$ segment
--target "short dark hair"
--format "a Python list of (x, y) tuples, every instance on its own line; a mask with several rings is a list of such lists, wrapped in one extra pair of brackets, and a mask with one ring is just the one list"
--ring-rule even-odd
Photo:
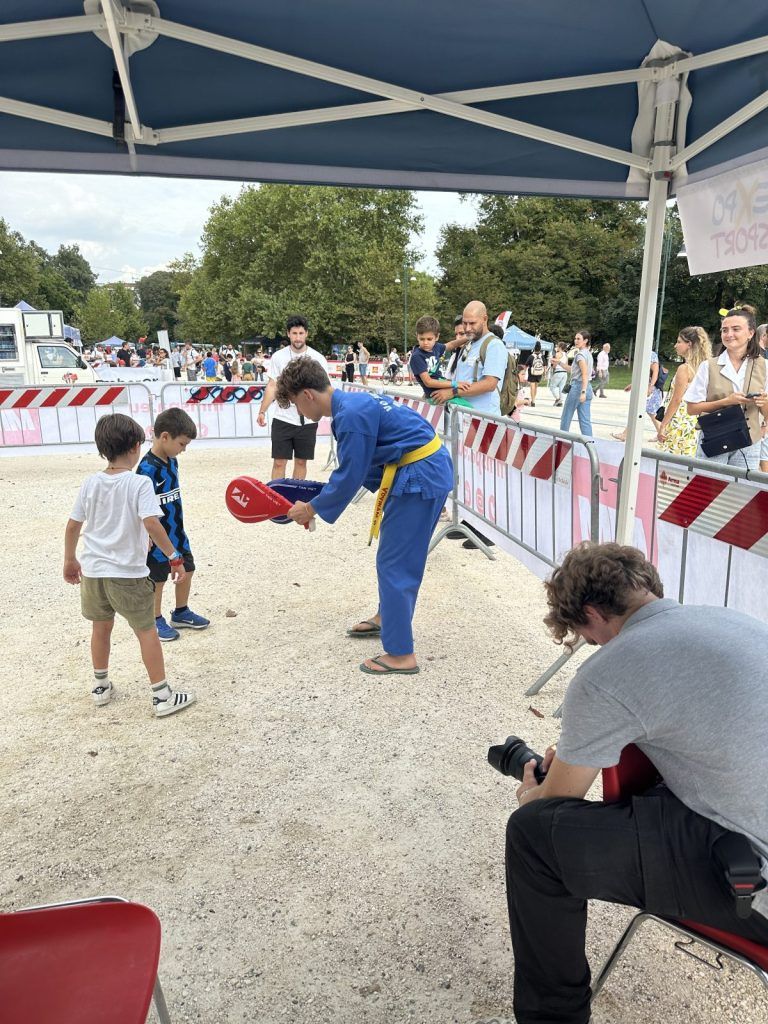
[(549, 612), (543, 621), (556, 641), (572, 648), (576, 640), (575, 629), (588, 621), (584, 606), (589, 605), (598, 609), (605, 615), (621, 615), (627, 612), (633, 599), (647, 592), (663, 598), (663, 586), (657, 570), (637, 548), (613, 543), (583, 542), (570, 550), (545, 584)]
[(125, 414), (116, 413), (103, 416), (98, 420), (95, 428), (94, 439), (100, 456), (111, 462), (132, 450), (136, 445), (144, 442), (146, 438), (144, 429), (134, 420)]
[(576, 333), (581, 335), (586, 342), (590, 342), (592, 337), (591, 332), (585, 329), (579, 329)]
[(502, 341), (504, 336), (504, 331), (503, 327), (499, 324), (494, 323), (489, 325), (489, 331)]
[(463, 324), (463, 314), (458, 314), (454, 319), (454, 327), (458, 327), (458, 326)]
[(197, 428), (193, 419), (183, 410), (179, 408), (170, 408), (159, 414), (155, 420), (153, 429), (155, 437), (159, 437), (162, 433), (167, 432), (173, 440), (182, 435), (194, 440), (197, 436)]
[(288, 317), (286, 324), (286, 331), (289, 332), (292, 328), (301, 327), (308, 331), (309, 327), (307, 319), (300, 315), (293, 315)]
[(304, 356), (290, 362), (277, 379), (276, 384), (276, 398), (278, 405), (282, 408), (286, 408), (292, 403), (295, 396), (304, 390), (327, 391), (331, 386), (331, 382), (323, 366), (310, 356)]
[(415, 332), (417, 336), (422, 334), (431, 333), (437, 336), (440, 332), (440, 325), (438, 319), (430, 315), (426, 315), (419, 318), (415, 325)]

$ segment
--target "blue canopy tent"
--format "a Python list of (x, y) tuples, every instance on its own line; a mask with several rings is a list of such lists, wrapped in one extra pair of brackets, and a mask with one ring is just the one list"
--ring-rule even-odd
[(551, 352), (554, 348), (553, 343), (531, 335), (524, 331), (516, 325), (512, 324), (507, 329), (504, 334), (503, 340), (507, 348), (512, 348), (522, 352), (532, 350), (537, 341), (540, 342), (542, 349), (547, 352)]
[(330, 0), (322, 4), (303, 0), (281, 7), (262, 0), (23, 0), (5, 0), (0, 11), (0, 169), (72, 171), (648, 199), (648, 213), (637, 330), (635, 376), (617, 534), (631, 541), (642, 432), (644, 377), (652, 341), (666, 201), (682, 181), (692, 182), (768, 154), (768, 9), (762, 0), (658, 0), (517, 0), (478, 0), (468, 17), (466, 5), (448, 0)]

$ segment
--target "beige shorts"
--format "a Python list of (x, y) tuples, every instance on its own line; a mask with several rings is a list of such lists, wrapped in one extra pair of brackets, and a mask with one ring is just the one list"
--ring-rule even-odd
[(154, 603), (154, 585), (148, 576), (140, 578), (91, 578), (83, 576), (81, 580), (81, 606), (83, 617), (91, 621), (109, 621), (114, 619), (116, 613), (122, 615), (134, 631), (143, 632), (155, 627)]

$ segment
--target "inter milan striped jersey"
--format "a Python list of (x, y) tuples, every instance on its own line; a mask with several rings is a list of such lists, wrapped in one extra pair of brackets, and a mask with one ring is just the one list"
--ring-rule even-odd
[[(137, 473), (149, 477), (152, 482), (155, 493), (160, 502), (162, 512), (161, 522), (171, 542), (179, 554), (190, 554), (191, 550), (189, 540), (184, 529), (177, 459), (171, 458), (166, 462), (155, 455), (150, 450), (141, 460), (137, 468)], [(156, 545), (152, 544), (148, 559), (166, 563), (166, 557)]]

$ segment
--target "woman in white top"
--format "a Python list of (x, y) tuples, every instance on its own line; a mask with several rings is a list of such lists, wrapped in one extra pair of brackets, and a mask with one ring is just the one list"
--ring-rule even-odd
[(562, 344), (557, 344), (551, 362), (551, 372), (549, 384), (549, 388), (555, 400), (554, 404), (556, 407), (563, 406), (562, 393), (568, 378), (568, 361), (566, 349)]
[[(731, 406), (740, 406), (744, 411), (752, 443), (746, 447), (708, 457), (713, 461), (755, 470), (759, 470), (761, 439), (760, 419), (768, 414), (768, 396), (766, 392), (766, 364), (756, 336), (755, 310), (750, 306), (743, 305), (729, 310), (721, 323), (721, 338), (723, 350), (719, 356), (702, 363), (684, 396), (689, 415), (699, 416)], [(699, 444), (696, 457), (707, 458)]]

